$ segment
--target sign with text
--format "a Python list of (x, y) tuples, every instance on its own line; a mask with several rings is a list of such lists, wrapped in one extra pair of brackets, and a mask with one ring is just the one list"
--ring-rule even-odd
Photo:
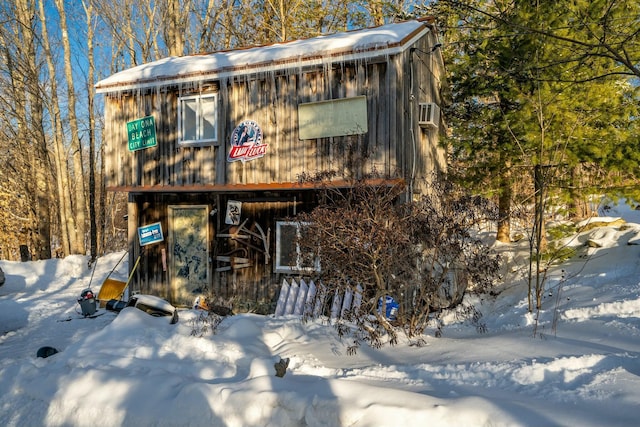
[(155, 121), (154, 116), (149, 116), (129, 122), (127, 122), (128, 146), (129, 151), (135, 151), (152, 147), (157, 145)]
[(232, 132), (230, 149), (227, 159), (228, 162), (240, 161), (245, 162), (263, 157), (266, 153), (268, 145), (263, 142), (263, 133), (258, 123), (252, 120), (245, 120), (238, 125)]
[(138, 234), (140, 246), (144, 246), (164, 241), (161, 223), (159, 222), (151, 224), (147, 225), (138, 228)]

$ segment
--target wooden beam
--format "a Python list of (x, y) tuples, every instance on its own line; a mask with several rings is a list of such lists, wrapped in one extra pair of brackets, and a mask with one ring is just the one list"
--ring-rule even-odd
[[(353, 181), (343, 180), (326, 182), (305, 182), (301, 183), (295, 182), (269, 183), (247, 184), (226, 184), (204, 185), (164, 186), (162, 185), (144, 186), (111, 186), (106, 188), (107, 191), (115, 192), (138, 193), (200, 193), (213, 192), (230, 193), (260, 191), (306, 190), (317, 190), (325, 188), (348, 188), (353, 186)], [(387, 179), (377, 178), (365, 180), (366, 185), (379, 186), (387, 186), (391, 187), (400, 185), (405, 186), (405, 180), (398, 178), (392, 179)]]

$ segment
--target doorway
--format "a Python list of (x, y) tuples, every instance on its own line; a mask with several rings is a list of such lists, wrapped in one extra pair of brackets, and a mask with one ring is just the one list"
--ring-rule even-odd
[(169, 206), (169, 234), (168, 238), (169, 250), (169, 280), (172, 302), (179, 306), (191, 306), (198, 295), (207, 294), (209, 289), (209, 226), (208, 222), (209, 212), (209, 207), (205, 205), (180, 206)]

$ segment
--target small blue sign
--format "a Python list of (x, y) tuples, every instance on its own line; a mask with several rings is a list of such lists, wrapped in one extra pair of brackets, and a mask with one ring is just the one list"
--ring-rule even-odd
[(140, 246), (143, 246), (155, 243), (161, 242), (164, 240), (162, 231), (161, 222), (156, 223), (144, 226), (138, 228), (138, 233), (140, 244)]

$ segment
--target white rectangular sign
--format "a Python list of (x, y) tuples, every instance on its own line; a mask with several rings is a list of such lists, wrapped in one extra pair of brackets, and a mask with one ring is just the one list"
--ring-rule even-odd
[(355, 97), (324, 101), (301, 104), (298, 106), (299, 132), (299, 139), (303, 140), (339, 136), (364, 134), (368, 131), (367, 108), (366, 96)]

